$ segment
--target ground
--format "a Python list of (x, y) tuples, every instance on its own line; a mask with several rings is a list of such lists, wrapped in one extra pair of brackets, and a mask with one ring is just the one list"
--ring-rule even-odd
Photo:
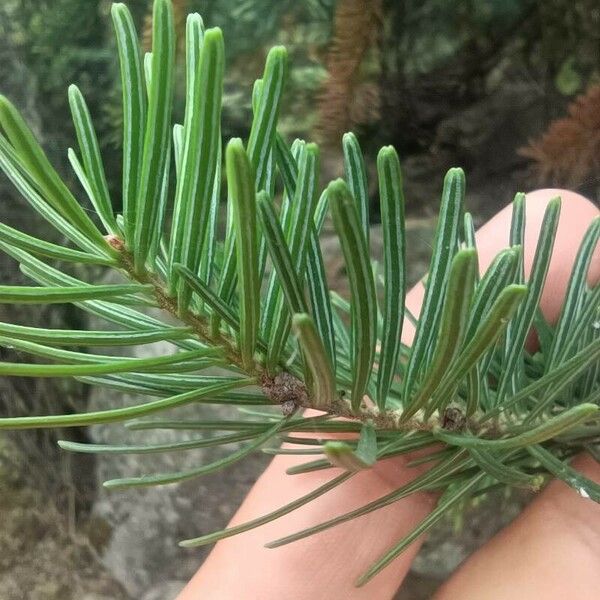
[(10, 474), (5, 471), (0, 471), (0, 592), (2, 600), (130, 600), (119, 583), (108, 573), (85, 531), (86, 523), (79, 523), (73, 528), (68, 521), (68, 511), (56, 505), (53, 498), (49, 498), (27, 484), (14, 472)]

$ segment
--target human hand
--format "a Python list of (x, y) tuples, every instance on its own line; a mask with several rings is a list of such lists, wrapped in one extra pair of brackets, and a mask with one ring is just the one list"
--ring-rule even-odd
[[(392, 598), (400, 586), (422, 542), (417, 540), (387, 568), (363, 588), (354, 588), (354, 580), (381, 554), (418, 524), (435, 505), (436, 497), (421, 492), (357, 519), (275, 550), (265, 549), (265, 543), (362, 506), (388, 493), (422, 473), (426, 466), (410, 468), (407, 456), (380, 462), (372, 469), (360, 472), (350, 480), (325, 495), (282, 518), (250, 532), (219, 542), (203, 566), (177, 600), (289, 599), (356, 600), (366, 599), (385, 600)], [(579, 600), (597, 598), (600, 587), (600, 505), (580, 496), (561, 482), (552, 482), (517, 519), (471, 557), (437, 593), (437, 599), (493, 600), (507, 598), (548, 599), (575, 598)], [(525, 268), (529, 270), (545, 206), (552, 197), (562, 195), (563, 206), (554, 252), (540, 307), (547, 320), (553, 322), (557, 318), (579, 243), (590, 221), (598, 215), (598, 210), (581, 196), (562, 190), (541, 190), (528, 195), (525, 249)], [(302, 456), (277, 456), (253, 488), (231, 523), (235, 525), (259, 516), (308, 493), (332, 478), (332, 469), (287, 477), (285, 470), (304, 461)], [(508, 242), (510, 211), (505, 208), (479, 231), (477, 239), (481, 271), (485, 271), (493, 258)], [(579, 456), (573, 465), (595, 481), (600, 481), (600, 465), (589, 456)], [(419, 284), (407, 296), (407, 305), (418, 314), (424, 288)], [(600, 280), (600, 254), (597, 250), (588, 276), (591, 283)], [(408, 345), (414, 332), (408, 322), (402, 334)]]

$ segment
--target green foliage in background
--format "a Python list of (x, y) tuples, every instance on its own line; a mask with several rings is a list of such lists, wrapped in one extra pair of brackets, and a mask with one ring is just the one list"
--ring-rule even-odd
[(247, 135), (251, 114), (249, 91), (256, 76), (260, 73), (269, 47), (274, 44), (281, 44), (286, 46), (290, 59), (286, 88), (288, 92), (283, 100), (285, 111), (279, 123), (280, 130), (286, 134), (304, 136), (308, 135), (315, 125), (316, 115), (314, 99), (327, 75), (324, 57), (331, 35), (332, 21), (336, 0), (311, 0), (300, 2), (293, 0), (283, 0), (276, 2), (258, 2), (254, 0), (220, 0), (216, 2), (209, 0), (190, 0), (187, 6), (203, 15), (205, 20), (221, 28), (227, 40), (226, 55), (230, 67), (225, 75), (223, 103), (223, 122), (229, 135)]
[[(5, 0), (0, 7), (0, 29), (2, 33), (2, 46), (12, 49), (22, 65), (21, 86), (30, 78), (33, 92), (38, 100), (35, 108), (49, 137), (55, 143), (47, 150), (63, 159), (62, 150), (72, 135), (72, 127), (65, 118), (68, 113), (68, 101), (64, 86), (65, 81), (77, 82), (87, 98), (92, 112), (98, 114), (108, 98), (113, 85), (113, 55), (107, 43), (107, 29), (100, 19), (103, 0), (92, 0), (81, 3), (70, 0)], [(107, 134), (109, 123), (103, 118), (98, 124), (102, 141)]]
[[(381, 96), (365, 125), (365, 146), (392, 142), (405, 148), (422, 149), (433, 136), (437, 117), (447, 114), (428, 82), (434, 77), (439, 94), (453, 106), (456, 94), (474, 101), (493, 92), (498, 84), (535, 79), (550, 94), (556, 89), (569, 96), (579, 93), (600, 74), (598, 46), (599, 16), (594, 0), (545, 3), (528, 0), (474, 0), (462, 3), (439, 0), (399, 2), (385, 1), (379, 58), (370, 65), (372, 84)], [(114, 67), (114, 40), (110, 33), (110, 1), (104, 0), (7, 0), (0, 3), (0, 57), (15, 56), (24, 81), (19, 85), (5, 80), (4, 91), (8, 97), (17, 97), (26, 115), (34, 117), (35, 130), (40, 132), (42, 144), (63, 177), (69, 176), (68, 164), (62, 148), (73, 143), (74, 132), (68, 120), (69, 109), (63, 81), (77, 83), (89, 104), (106, 167), (109, 189), (116, 195), (121, 177), (119, 160), (122, 120), (118, 71)], [(223, 132), (228, 136), (247, 136), (252, 114), (249, 91), (271, 44), (286, 45), (291, 59), (280, 131), (291, 136), (309, 137), (318, 120), (318, 99), (327, 75), (326, 52), (332, 37), (333, 16), (340, 1), (324, 0), (261, 2), (255, 0), (179, 0), (223, 30), (228, 42), (226, 50), (229, 67), (225, 75), (223, 99)], [(140, 32), (151, 9), (151, 0), (128, 0), (127, 5)], [(176, 119), (182, 121), (185, 99), (184, 77), (178, 77), (174, 102)], [(552, 109), (547, 117), (559, 115), (562, 107), (558, 98)], [(176, 70), (183, 71), (181, 52)], [(22, 86), (28, 87), (25, 101), (21, 95)]]
[[(472, 220), (464, 208), (465, 178), (461, 169), (451, 169), (444, 178), (439, 218), (421, 314), (413, 316), (405, 306), (406, 254), (402, 177), (396, 150), (385, 146), (376, 157), (384, 240), (384, 258), (381, 270), (370, 261), (368, 185), (361, 148), (353, 133), (343, 136), (346, 179), (321, 184), (319, 147), (299, 139), (289, 145), (277, 128), (288, 68), (286, 48), (272, 48), (252, 96), (253, 117), (247, 141), (235, 137), (222, 146), (221, 119), (225, 55), (221, 29), (206, 29), (198, 13), (188, 16), (185, 45), (186, 95), (182, 123), (174, 122), (175, 34), (170, 0), (155, 0), (152, 52), (143, 57), (131, 14), (123, 3), (112, 8), (121, 71), (123, 106), (121, 195), (110, 194), (106, 169), (84, 95), (72, 85), (68, 97), (80, 148), (68, 151), (70, 162), (95, 211), (90, 214), (59, 177), (16, 108), (4, 96), (0, 100), (0, 166), (21, 194), (65, 238), (65, 245), (51, 244), (4, 225), (0, 226), (0, 248), (14, 258), (34, 286), (0, 286), (0, 303), (70, 303), (112, 324), (108, 331), (52, 330), (0, 322), (0, 344), (44, 360), (27, 363), (0, 363), (2, 376), (68, 377), (141, 395), (138, 405), (71, 414), (0, 418), (0, 430), (118, 423), (137, 430), (159, 428), (214, 432), (212, 436), (159, 445), (118, 446), (60, 442), (64, 450), (107, 454), (171, 452), (244, 441), (242, 448), (215, 462), (178, 472), (136, 474), (104, 483), (112, 489), (176, 483), (223, 469), (266, 445), (271, 451), (315, 455), (289, 474), (341, 467), (343, 471), (314, 492), (251, 522), (181, 543), (187, 546), (207, 544), (280, 517), (323, 494), (380, 460), (431, 447), (430, 469), (406, 485), (365, 506), (269, 544), (277, 547), (388, 505), (414, 492), (442, 491), (438, 505), (416, 529), (375, 560), (357, 582), (363, 585), (454, 507), (499, 486), (539, 489), (550, 477), (559, 477), (583, 496), (600, 501), (600, 487), (568, 466), (569, 459), (584, 448), (595, 452), (600, 438), (600, 327), (600, 286), (589, 289), (585, 276), (600, 233), (600, 219), (594, 220), (582, 242), (559, 321), (551, 328), (537, 310), (561, 211), (559, 198), (548, 204), (530, 277), (523, 273), (524, 195), (515, 196), (510, 243), (480, 279)], [(352, 291), (347, 300), (329, 292), (318, 237), (328, 214), (334, 222)], [(132, 346), (161, 340), (171, 342), (174, 353), (143, 359), (84, 352), (69, 347)], [(230, 420), (188, 420), (172, 417), (174, 409), (199, 403), (228, 405), (239, 412)], [(72, 276), (68, 265), (81, 263), (119, 271), (124, 283), (99, 285)], [(217, 234), (223, 169), (227, 186), (227, 225), (224, 237)], [(278, 450), (278, 442), (296, 432), (307, 434), (301, 449)], [(416, 336), (410, 348), (400, 341), (405, 318), (416, 323)], [(524, 346), (532, 324), (539, 331), (540, 350), (532, 355)], [(321, 416), (302, 417), (303, 408), (319, 409)], [(356, 439), (336, 439), (336, 433), (356, 433)], [(149, 309), (160, 309), (162, 317), (150, 316)], [(324, 444), (321, 433), (333, 434)]]

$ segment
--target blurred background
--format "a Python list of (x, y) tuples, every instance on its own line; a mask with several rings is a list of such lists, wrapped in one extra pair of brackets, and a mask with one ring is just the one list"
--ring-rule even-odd
[[(225, 33), (227, 58), (222, 132), (225, 138), (247, 135), (251, 117), (250, 99), (253, 81), (260, 76), (269, 47), (283, 43), (290, 52), (290, 72), (280, 130), (290, 142), (295, 136), (322, 143), (323, 180), (342, 175), (340, 140), (344, 131), (355, 130), (368, 159), (372, 195), (373, 255), (381, 252), (375, 169), (377, 148), (390, 143), (400, 152), (406, 193), (411, 277), (416, 280), (426, 267), (443, 176), (450, 166), (463, 166), (467, 175), (467, 205), (478, 225), (510, 201), (515, 193), (543, 186), (574, 188), (597, 202), (600, 197), (600, 3), (590, 0), (173, 0), (178, 34), (183, 37), (187, 12), (200, 11), (207, 26), (220, 26)], [(197, 567), (206, 551), (180, 551), (176, 541), (222, 527), (266, 462), (260, 454), (222, 474), (176, 487), (106, 494), (99, 483), (120, 470), (129, 474), (144, 466), (137, 458), (97, 460), (57, 453), (56, 436), (114, 442), (121, 434), (98, 426), (91, 431), (0, 435), (0, 597), (4, 600), (80, 599), (85, 600), (171, 599)], [(0, 88), (23, 112), (55, 164), (79, 196), (83, 196), (68, 165), (66, 149), (76, 143), (68, 106), (66, 87), (75, 82), (85, 95), (94, 119), (112, 192), (117, 199), (121, 180), (121, 89), (108, 0), (1, 0), (0, 5)], [(417, 561), (407, 587), (397, 597), (406, 600), (426, 598), (463, 557), (516, 512), (515, 501), (498, 498), (491, 510), (472, 513), (459, 536), (454, 533), (455, 522), (439, 527)], [(8, 379), (0, 382), (0, 414), (65, 412), (128, 403), (128, 397), (71, 381)], [(0, 306), (0, 320), (51, 327), (101, 327), (70, 307), (30, 308)], [(43, 238), (54, 237), (1, 176), (0, 205), (3, 221)], [(151, 43), (151, 0), (126, 0), (138, 23), (141, 44), (148, 50)], [(332, 286), (342, 290), (346, 284), (336, 242), (326, 235), (323, 244)], [(5, 283), (21, 282), (21, 275), (10, 258), (0, 258), (1, 280)], [(183, 116), (184, 84), (183, 47), (180, 43), (176, 112)], [(9, 349), (1, 348), (1, 360), (19, 360)]]

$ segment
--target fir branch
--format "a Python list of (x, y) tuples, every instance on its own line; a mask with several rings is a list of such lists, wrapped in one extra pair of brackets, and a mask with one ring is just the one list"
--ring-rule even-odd
[[(444, 180), (439, 219), (421, 314), (416, 319), (405, 306), (406, 244), (400, 164), (394, 149), (384, 148), (378, 157), (379, 190), (384, 217), (384, 274), (379, 277), (369, 254), (368, 196), (363, 154), (354, 135), (344, 136), (346, 178), (320, 187), (318, 146), (297, 139), (290, 146), (276, 130), (288, 62), (285, 48), (273, 48), (253, 92), (254, 116), (247, 144), (238, 139), (225, 146), (228, 225), (223, 239), (217, 233), (222, 166), (221, 111), (223, 47), (219, 29), (205, 30), (198, 14), (189, 16), (186, 41), (186, 115), (184, 125), (172, 124), (175, 31), (170, 0), (154, 0), (153, 47), (143, 66), (134, 23), (125, 4), (112, 7), (122, 75), (124, 113), (122, 215), (108, 192), (105, 170), (85, 102), (75, 87), (70, 98), (82, 159), (69, 152), (72, 165), (96, 212), (90, 217), (59, 177), (16, 108), (0, 97), (0, 166), (30, 205), (68, 241), (64, 248), (0, 224), (0, 248), (15, 259), (36, 286), (0, 286), (0, 302), (52, 304), (68, 302), (117, 326), (109, 331), (52, 330), (0, 323), (0, 345), (60, 363), (0, 363), (0, 374), (44, 377), (71, 376), (95, 384), (155, 398), (133, 406), (79, 414), (0, 418), (0, 429), (82, 426), (123, 421), (132, 429), (162, 428), (223, 433), (212, 437), (159, 445), (106, 445), (61, 443), (65, 450), (90, 453), (156, 453), (245, 441), (246, 445), (220, 460), (188, 471), (136, 476), (106, 482), (110, 488), (169, 484), (223, 469), (274, 440), (291, 442), (295, 447), (267, 451), (315, 457), (288, 470), (291, 475), (342, 466), (347, 472), (306, 496), (249, 523), (184, 542), (185, 546), (208, 543), (271, 521), (311, 501), (378, 461), (427, 449), (428, 472), (380, 500), (272, 544), (281, 545), (367, 513), (415, 492), (446, 489), (438, 506), (416, 529), (379, 559), (358, 582), (365, 583), (453, 507), (498, 485), (537, 488), (553, 475), (597, 501), (597, 488), (566, 464), (578, 450), (595, 450), (600, 443), (600, 327), (600, 285), (590, 289), (585, 277), (600, 236), (599, 220), (592, 223), (581, 246), (558, 325), (552, 328), (539, 317), (539, 304), (559, 221), (560, 199), (549, 203), (528, 282), (523, 271), (525, 196), (515, 195), (509, 248), (500, 253), (480, 278), (472, 219), (464, 211), (465, 173), (451, 168)], [(332, 215), (352, 289), (349, 301), (329, 290), (318, 238), (328, 210)], [(253, 412), (230, 421), (138, 419), (193, 403), (220, 404)], [(69, 350), (62, 346), (131, 346), (160, 340), (171, 343), (175, 352), (152, 358), (119, 357)], [(115, 269), (126, 284), (89, 283), (61, 270), (64, 263)], [(540, 330), (541, 349), (533, 357), (524, 345), (532, 323)], [(409, 348), (400, 339), (404, 317), (416, 324), (415, 340)], [(165, 228), (166, 205), (174, 205), (172, 228)], [(381, 312), (376, 299), (380, 278), (385, 301)], [(301, 417), (301, 409), (319, 409), (320, 417)], [(203, 372), (215, 365), (225, 369), (224, 376)], [(161, 308), (162, 316), (147, 315), (148, 307)]]

